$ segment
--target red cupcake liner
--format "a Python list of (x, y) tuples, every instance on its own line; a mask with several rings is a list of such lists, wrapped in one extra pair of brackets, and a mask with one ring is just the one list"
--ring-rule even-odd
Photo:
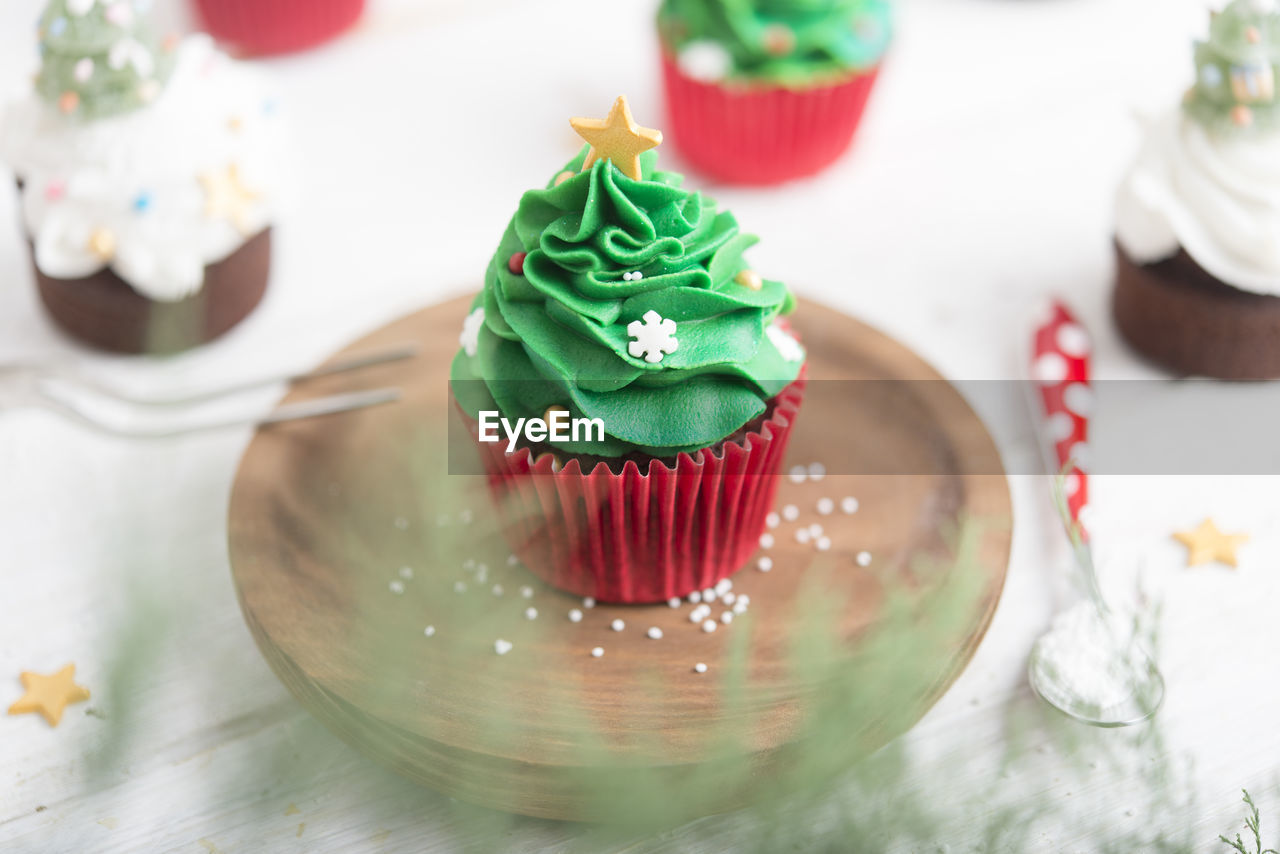
[[(601, 461), (587, 474), (573, 457), (561, 467), (550, 453), (534, 457), (527, 447), (505, 454), (505, 443), (478, 443), (501, 524), (510, 548), (529, 569), (550, 585), (572, 593), (614, 603), (653, 603), (708, 588), (737, 571), (756, 549), (775, 495), (790, 434), (803, 397), (804, 373), (773, 399), (762, 421), (747, 433), (712, 450), (678, 454), (673, 468), (656, 459), (649, 461), (647, 474), (632, 460), (617, 474)], [(463, 414), (474, 439), (479, 424)]]
[(255, 54), (277, 54), (307, 49), (328, 40), (351, 27), (363, 12), (366, 0), (195, 0), (206, 29), (215, 38)]
[(745, 184), (774, 184), (816, 173), (837, 160), (850, 147), (880, 68), (854, 73), (839, 82), (801, 90), (759, 85), (736, 86), (702, 82), (685, 75), (671, 55), (664, 52), (662, 64), (672, 139), (691, 164), (708, 175), (726, 181)]

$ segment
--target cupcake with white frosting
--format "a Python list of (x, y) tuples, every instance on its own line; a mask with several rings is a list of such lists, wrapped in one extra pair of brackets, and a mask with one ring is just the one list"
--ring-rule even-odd
[(120, 352), (161, 352), (185, 349), (221, 335), (245, 317), (261, 300), (267, 285), (278, 154), (275, 110), (255, 73), (218, 52), (206, 36), (159, 41), (148, 28), (141, 3), (130, 0), (52, 0), (40, 21), (41, 66), (33, 92), (9, 105), (0, 122), (0, 157), (12, 167), (21, 191), (22, 218), (43, 303), (59, 326), (89, 345)]
[(1120, 331), (1140, 353), (1177, 373), (1236, 379), (1280, 377), (1280, 101), (1277, 97), (1277, 75), (1280, 68), (1280, 11), (1275, 0), (1237, 0), (1212, 18), (1209, 39), (1195, 47), (1197, 78), (1178, 109), (1150, 123), (1142, 150), (1118, 192), (1116, 211), (1117, 278), (1113, 309)]

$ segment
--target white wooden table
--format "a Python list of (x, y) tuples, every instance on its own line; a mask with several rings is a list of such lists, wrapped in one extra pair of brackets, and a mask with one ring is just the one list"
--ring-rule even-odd
[[(19, 670), (52, 671), (71, 660), (96, 697), (52, 729), (36, 716), (0, 717), (0, 851), (454, 851), (472, 837), (446, 798), (419, 789), (364, 759), (310, 719), (266, 668), (241, 621), (228, 573), (224, 521), (231, 479), (248, 431), (155, 445), (113, 443), (37, 412), (0, 412), (0, 708), (20, 696)], [(1191, 77), (1189, 38), (1207, 25), (1199, 0), (902, 0), (899, 38), (854, 154), (821, 178), (766, 192), (709, 187), (762, 242), (755, 263), (788, 279), (799, 293), (854, 313), (905, 341), (954, 379), (1019, 377), (1018, 354), (1030, 308), (1046, 293), (1066, 293), (1098, 337), (1097, 375), (1107, 378), (1155, 376), (1124, 350), (1107, 320), (1111, 193), (1137, 141), (1132, 108), (1165, 106)], [(239, 332), (197, 353), (157, 364), (85, 354), (57, 335), (38, 310), (11, 197), (0, 199), (0, 359), (68, 357), (143, 389), (165, 389), (253, 375), (267, 366), (306, 366), (353, 337), (412, 308), (474, 289), (519, 195), (564, 161), (577, 145), (565, 119), (600, 112), (625, 91), (642, 123), (661, 124), (651, 1), (376, 0), (359, 31), (320, 51), (272, 62), (297, 139), (295, 168), (307, 181), (279, 232), (277, 275), (265, 306)], [(1239, 788), (1252, 788), (1276, 828), (1279, 685), (1270, 651), (1280, 640), (1276, 478), (1095, 477), (1101, 531), (1119, 564), (1143, 563), (1149, 587), (1165, 600), (1162, 664), (1170, 690), (1159, 720), (1163, 740), (1123, 754), (1155, 767), (1192, 761), (1196, 806), (1179, 814), (1201, 851), (1240, 826)], [(1036, 851), (1089, 851), (1148, 820), (1140, 776), (1101, 763), (1079, 774), (1049, 742), (1000, 773), (1009, 703), (1031, 703), (1023, 669), (1030, 646), (1052, 617), (1049, 578), (1063, 566), (1039, 477), (1012, 477), (1017, 514), (1012, 570), (995, 622), (967, 672), (907, 738), (914, 779), (935, 796), (998, 782), (1015, 798), (1045, 797), (1071, 814), (1034, 828)], [(1254, 536), (1239, 570), (1187, 569), (1170, 533), (1208, 516)], [(8, 0), (0, 11), (0, 79), (19, 85), (36, 64), (31, 34), (38, 0)], [(582, 832), (576, 827), (515, 818), (498, 836), (500, 850), (559, 849)], [(682, 829), (659, 847), (731, 850), (732, 818)], [(974, 850), (983, 816), (951, 827), (937, 850)], [(1088, 732), (1094, 748), (1119, 752), (1133, 734)], [(114, 691), (128, 720), (101, 719)], [(113, 745), (106, 734), (127, 723), (138, 737)], [(942, 780), (931, 769), (957, 758), (964, 763)]]

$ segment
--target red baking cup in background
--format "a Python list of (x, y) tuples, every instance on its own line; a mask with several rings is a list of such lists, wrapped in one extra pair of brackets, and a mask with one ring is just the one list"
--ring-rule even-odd
[(726, 181), (745, 184), (773, 184), (817, 173), (838, 159), (849, 148), (878, 74), (878, 67), (855, 73), (839, 82), (800, 90), (771, 86), (748, 85), (736, 86), (702, 82), (685, 75), (671, 56), (663, 52), (663, 70), (671, 136), (687, 160), (705, 174)]
[[(756, 548), (775, 495), (790, 434), (803, 397), (804, 373), (770, 402), (768, 410), (748, 432), (715, 448), (677, 456), (674, 468), (650, 459), (647, 474), (632, 460), (617, 474), (603, 462), (584, 474), (576, 458), (557, 470), (552, 454), (541, 454), (535, 461), (527, 447), (507, 455), (504, 443), (478, 443), (507, 543), (524, 564), (547, 583), (571, 593), (613, 603), (653, 603), (710, 587), (739, 570)], [(479, 424), (464, 415), (474, 438)]]
[(206, 30), (217, 39), (254, 54), (275, 54), (303, 50), (327, 41), (351, 27), (361, 15), (365, 6), (365, 0), (195, 0)]

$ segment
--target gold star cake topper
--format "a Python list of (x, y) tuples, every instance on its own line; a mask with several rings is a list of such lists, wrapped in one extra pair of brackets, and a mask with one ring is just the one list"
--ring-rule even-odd
[(7, 710), (9, 714), (40, 713), (51, 726), (57, 727), (67, 705), (87, 701), (90, 695), (88, 689), (74, 683), (75, 665), (70, 663), (55, 674), (47, 676), (32, 672), (22, 672), (19, 677), (27, 693)]
[(1226, 534), (1220, 531), (1212, 519), (1205, 519), (1196, 529), (1174, 533), (1174, 538), (1188, 548), (1188, 566), (1194, 566), (1217, 561), (1232, 567), (1238, 567), (1236, 551), (1238, 547), (1249, 541), (1249, 536), (1245, 534)]
[(640, 154), (661, 145), (663, 137), (660, 131), (642, 127), (635, 122), (625, 96), (621, 96), (616, 101), (606, 119), (572, 118), (570, 122), (575, 131), (592, 146), (583, 166), (583, 171), (589, 170), (597, 160), (610, 160), (622, 173), (635, 180), (641, 180)]
[(241, 177), (238, 165), (233, 163), (223, 169), (204, 173), (198, 177), (206, 195), (205, 215), (211, 219), (223, 218), (229, 220), (240, 232), (248, 234), (250, 220), (249, 214), (252, 205), (261, 195), (247, 187)]

